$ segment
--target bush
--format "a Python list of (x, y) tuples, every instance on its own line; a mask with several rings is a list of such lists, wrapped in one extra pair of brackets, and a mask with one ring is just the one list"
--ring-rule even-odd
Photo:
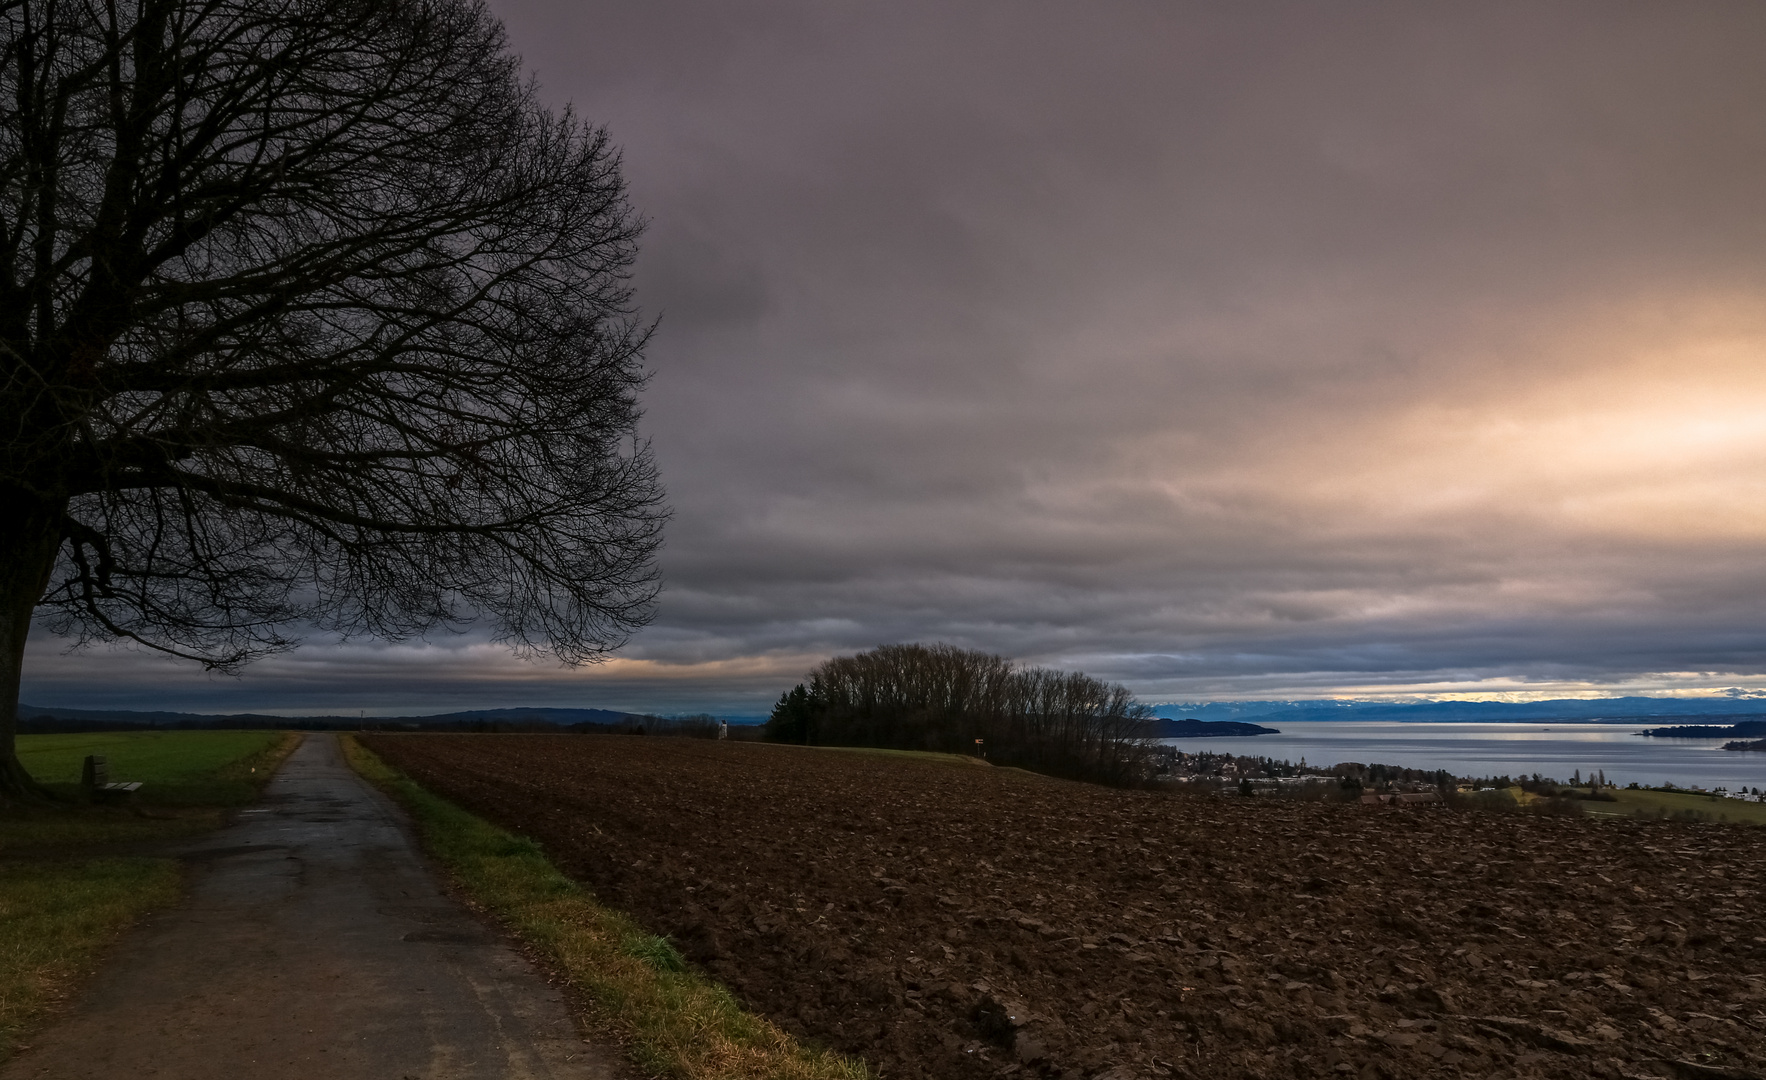
[(1529, 805), (1527, 809), (1542, 816), (1579, 816), (1583, 811), (1581, 800), (1567, 796), (1554, 796), (1538, 800)]
[(1465, 794), (1454, 793), (1447, 801), (1453, 807), (1463, 809), (1473, 809), (1494, 812), (1510, 813), (1518, 811), (1522, 808), (1505, 787), (1496, 789), (1475, 791)]

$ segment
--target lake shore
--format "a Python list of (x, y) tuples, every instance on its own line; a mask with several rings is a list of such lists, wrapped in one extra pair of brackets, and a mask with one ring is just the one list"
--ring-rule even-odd
[(1722, 752), (1720, 739), (1641, 738), (1639, 732), (1659, 725), (1644, 721), (1628, 724), (1538, 722), (1516, 723), (1305, 721), (1282, 721), (1276, 734), (1237, 738), (1163, 738), (1157, 742), (1184, 751), (1260, 756), (1325, 768), (1340, 762), (1377, 763), (1415, 769), (1442, 770), (1463, 777), (1542, 775), (1568, 782), (1573, 773), (1589, 774), (1604, 771), (1609, 783), (1707, 790), (1766, 787), (1766, 756)]

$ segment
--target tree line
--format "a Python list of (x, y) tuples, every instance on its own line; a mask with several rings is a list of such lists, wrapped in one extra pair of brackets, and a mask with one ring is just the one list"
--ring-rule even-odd
[(1003, 657), (944, 645), (901, 644), (825, 661), (777, 702), (765, 728), (769, 740), (813, 745), (858, 746), (984, 755), (991, 762), (1063, 777), (1123, 786), (1141, 783), (1151, 770), (1150, 712), (1123, 687), (1081, 673), (1018, 666)]

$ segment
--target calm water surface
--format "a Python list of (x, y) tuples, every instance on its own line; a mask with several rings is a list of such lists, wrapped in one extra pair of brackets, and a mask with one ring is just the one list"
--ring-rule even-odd
[(1264, 725), (1280, 728), (1280, 734), (1251, 737), (1159, 739), (1187, 752), (1205, 751), (1269, 757), (1325, 767), (1345, 761), (1388, 764), (1421, 769), (1445, 769), (1458, 776), (1543, 775), (1566, 781), (1574, 771), (1604, 770), (1609, 783), (1672, 784), (1685, 787), (1766, 788), (1766, 752), (1721, 751), (1723, 740), (1646, 738), (1635, 734), (1648, 727), (1697, 722), (1689, 717), (1635, 725), (1603, 725), (1538, 723), (1298, 722), (1270, 721)]

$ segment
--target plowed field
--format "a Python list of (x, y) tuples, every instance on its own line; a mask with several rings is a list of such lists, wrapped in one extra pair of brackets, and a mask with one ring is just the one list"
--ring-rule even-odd
[(555, 860), (609, 903), (631, 912), (783, 1027), (866, 1058), (885, 1077), (1488, 1077), (1757, 1076), (1766, 1057), (1766, 828), (1660, 821), (1610, 820), (1117, 791), (956, 761), (777, 746), (615, 736), (374, 735), (367, 744), (431, 789), (541, 841)]

